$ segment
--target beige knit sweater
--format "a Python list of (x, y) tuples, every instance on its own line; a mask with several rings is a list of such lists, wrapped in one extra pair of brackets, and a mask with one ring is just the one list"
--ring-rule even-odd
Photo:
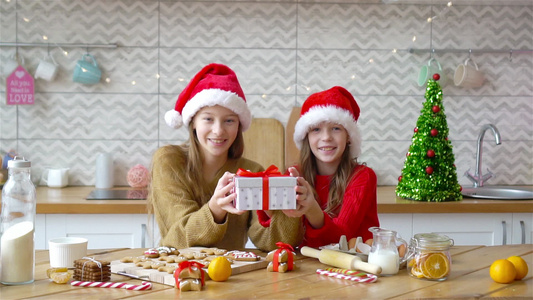
[[(160, 245), (171, 246), (180, 249), (196, 246), (215, 247), (230, 250), (240, 249), (244, 248), (248, 238), (261, 250), (270, 251), (277, 248), (276, 243), (280, 241), (295, 246), (301, 243), (303, 236), (303, 227), (301, 218), (289, 218), (281, 211), (273, 211), (270, 226), (264, 227), (259, 223), (256, 211), (246, 211), (243, 215), (228, 214), (224, 223), (218, 225), (214, 220), (212, 214), (207, 204), (208, 198), (200, 202), (204, 205), (199, 205), (196, 199), (192, 199), (186, 183), (182, 180), (187, 159), (180, 146), (170, 145), (158, 149), (153, 156), (152, 167), (152, 179), (149, 196), (153, 211), (160, 230), (161, 238)], [(263, 169), (259, 164), (244, 158), (227, 160), (225, 165), (219, 170), (212, 182), (206, 183), (199, 182), (198, 185), (207, 184), (210, 190), (214, 191), (219, 179), (226, 171), (234, 173), (240, 168), (254, 172), (262, 171)]]

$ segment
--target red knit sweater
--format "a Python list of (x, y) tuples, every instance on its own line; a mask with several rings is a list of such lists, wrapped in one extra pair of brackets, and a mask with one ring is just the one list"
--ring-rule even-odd
[[(317, 229), (313, 229), (308, 221), (304, 217), (305, 235), (302, 246), (318, 247), (339, 242), (341, 235), (346, 235), (347, 240), (356, 237), (361, 236), (364, 241), (372, 237), (372, 233), (368, 231), (368, 228), (379, 225), (377, 210), (377, 178), (375, 172), (370, 168), (363, 165), (358, 165), (353, 171), (358, 173), (350, 181), (345, 191), (341, 208), (338, 216), (333, 218), (324, 212), (324, 226)], [(325, 209), (328, 197), (330, 176), (317, 175), (316, 178), (315, 188), (318, 194), (321, 207)]]

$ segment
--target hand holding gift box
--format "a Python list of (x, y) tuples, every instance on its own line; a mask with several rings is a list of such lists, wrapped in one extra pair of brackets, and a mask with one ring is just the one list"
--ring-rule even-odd
[(296, 194), (295, 189), (297, 178), (281, 174), (276, 166), (271, 165), (266, 171), (253, 173), (242, 169), (238, 170), (235, 179), (235, 190), (237, 197), (234, 203), (235, 207), (240, 210), (273, 210), (296, 209)]

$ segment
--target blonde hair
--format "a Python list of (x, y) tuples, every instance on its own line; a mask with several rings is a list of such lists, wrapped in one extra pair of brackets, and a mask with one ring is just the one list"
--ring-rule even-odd
[[(354, 168), (358, 165), (357, 159), (353, 159), (351, 158), (349, 146), (347, 146), (342, 155), (341, 160), (334, 175), (332, 177), (329, 186), (329, 190), (326, 208), (323, 210), (329, 215), (334, 217), (337, 216), (342, 205), (344, 193), (348, 184), (357, 172), (353, 172)], [(299, 165), (302, 173), (302, 177), (310, 183), (314, 187), (316, 182), (315, 179), (318, 172), (316, 160), (317, 159), (311, 150), (309, 143), (308, 136), (306, 135), (303, 141), (300, 153), (300, 158)], [(318, 202), (318, 195), (314, 189), (313, 190), (316, 199)]]
[[(194, 196), (194, 199), (199, 199), (201, 205), (205, 204), (211, 198), (213, 191), (208, 189), (208, 185), (204, 183), (203, 175), (203, 158), (198, 139), (194, 125), (194, 117), (193, 120), (188, 127), (189, 135), (189, 139), (187, 143), (181, 145), (182, 149), (187, 152), (186, 179), (188, 183), (187, 186), (191, 187), (189, 193)], [(236, 138), (228, 150), (228, 159), (236, 159), (241, 158), (244, 151), (244, 141), (242, 131), (242, 126), (239, 122), (239, 127)]]

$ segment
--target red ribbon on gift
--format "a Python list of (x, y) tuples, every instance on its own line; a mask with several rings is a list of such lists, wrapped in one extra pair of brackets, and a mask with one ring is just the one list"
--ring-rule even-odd
[(293, 270), (293, 254), (294, 250), (292, 246), (288, 244), (281, 242), (277, 242), (276, 245), (280, 249), (278, 249), (274, 252), (273, 263), (273, 271), (278, 272), (279, 262), (279, 256), (284, 249), (288, 254), (288, 258), (287, 262), (288, 266), (288, 271)]
[(252, 172), (239, 168), (236, 174), (243, 177), (262, 177), (262, 210), (269, 210), (269, 177), (275, 176), (279, 177), (280, 176), (288, 176), (280, 173), (278, 169), (275, 165), (270, 165), (265, 171), (259, 172)]
[(203, 264), (193, 261), (185, 261), (180, 263), (179, 262), (178, 268), (175, 270), (174, 275), (175, 280), (176, 284), (176, 287), (179, 287), (179, 275), (181, 271), (187, 268), (188, 268), (191, 272), (193, 267), (197, 267), (200, 271), (201, 275), (201, 285), (203, 286), (205, 285), (204, 270), (202, 269), (204, 266)]

